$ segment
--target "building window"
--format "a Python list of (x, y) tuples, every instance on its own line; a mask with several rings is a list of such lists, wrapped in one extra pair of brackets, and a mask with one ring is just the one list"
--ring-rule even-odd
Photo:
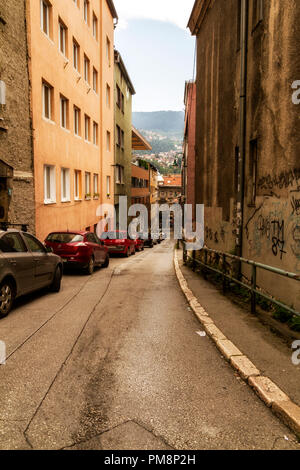
[(108, 108), (110, 108), (110, 98), (111, 94), (110, 91), (110, 87), (107, 83), (106, 90), (106, 103)]
[(59, 48), (61, 53), (66, 57), (67, 57), (67, 29), (63, 22), (60, 19), (59, 21)]
[(86, 55), (84, 55), (84, 78), (87, 83), (90, 83), (90, 61)]
[(110, 176), (107, 176), (106, 182), (107, 188), (107, 196), (110, 196)]
[(117, 86), (117, 99), (116, 103), (119, 108), (121, 109), (121, 91), (118, 85)]
[(117, 124), (116, 129), (116, 145), (120, 147), (121, 145), (121, 130), (119, 126)]
[(106, 138), (107, 151), (110, 152), (111, 148), (111, 135), (109, 131), (107, 131), (107, 140)]
[(263, 16), (264, 0), (253, 0), (253, 21), (252, 26), (253, 24), (253, 29), (263, 20)]
[(79, 170), (75, 170), (74, 175), (74, 199), (78, 201), (81, 200), (81, 171)]
[(96, 69), (94, 67), (93, 70), (93, 89), (95, 93), (98, 93), (98, 73)]
[(256, 200), (257, 177), (257, 172), (258, 150), (258, 143), (257, 139), (255, 139), (250, 142), (250, 151), (249, 172), (249, 205), (254, 206), (255, 206)]
[(76, 71), (80, 72), (80, 47), (78, 43), (77, 43), (75, 39), (73, 39), (73, 64)]
[(75, 135), (80, 136), (81, 134), (81, 130), (80, 126), (81, 122), (81, 112), (79, 108), (75, 106), (74, 107), (74, 131)]
[(99, 178), (98, 174), (94, 174), (93, 180), (94, 188), (94, 198), (98, 198), (99, 196)]
[(61, 171), (61, 201), (64, 202), (69, 202), (70, 200), (70, 170), (65, 168), (62, 168)]
[(89, 116), (85, 115), (85, 139), (86, 141), (90, 141), (90, 120)]
[(61, 95), (60, 98), (60, 113), (61, 123), (61, 127), (65, 129), (68, 129), (69, 125), (68, 120), (69, 122), (69, 100), (65, 98), (65, 97)]
[(89, 12), (90, 4), (88, 0), (84, 0), (84, 10), (83, 8), (84, 14), (84, 20), (86, 24), (89, 24)]
[(42, 30), (46, 35), (50, 37), (50, 33), (51, 19), (52, 9), (51, 5), (48, 1), (44, 0), (41, 0), (41, 28)]
[(97, 146), (98, 144), (98, 124), (95, 122), (93, 122), (93, 144)]
[(97, 41), (98, 39), (98, 20), (95, 14), (93, 12), (93, 36)]
[(117, 185), (118, 184), (123, 184), (124, 182), (124, 167), (123, 167), (120, 165), (116, 165), (115, 177)]
[(125, 140), (124, 136), (124, 132), (125, 131), (121, 130), (121, 148), (124, 149), (124, 140)]
[(107, 36), (106, 43), (106, 54), (107, 60), (109, 67), (111, 64), (111, 45), (110, 41)]
[(55, 166), (49, 165), (45, 165), (44, 168), (44, 203), (46, 204), (55, 203), (56, 201), (56, 181)]
[(91, 197), (91, 173), (87, 172), (85, 174), (85, 197), (86, 199), (90, 199)]
[(42, 99), (43, 105), (43, 116), (45, 119), (52, 120), (53, 110), (53, 87), (52, 87), (47, 83), (43, 81), (42, 86), (42, 95), (43, 101)]

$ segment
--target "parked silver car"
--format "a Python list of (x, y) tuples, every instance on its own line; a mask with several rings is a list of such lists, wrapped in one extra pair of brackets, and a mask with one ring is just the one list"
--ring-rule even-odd
[(39, 240), (30, 234), (22, 231), (14, 230), (4, 231), (0, 230), (0, 318), (5, 317), (11, 310), (15, 299), (22, 295), (27, 294), (45, 287), (50, 287), (51, 291), (59, 293), (63, 271), (61, 258), (53, 253), (51, 249), (47, 249)]

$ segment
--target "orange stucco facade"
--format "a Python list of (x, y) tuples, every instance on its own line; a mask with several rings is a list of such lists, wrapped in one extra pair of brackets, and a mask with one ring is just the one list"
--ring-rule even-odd
[[(27, 0), (27, 12), (31, 89), (31, 104), (33, 123), (34, 151), (34, 173), (36, 192), (36, 235), (43, 240), (49, 232), (59, 230), (79, 230), (88, 228), (93, 229), (98, 220), (96, 213), (99, 204), (114, 201), (113, 163), (114, 159), (114, 116), (113, 112), (114, 66), (113, 52), (114, 38), (114, 15), (107, 0), (89, 0), (85, 10), (83, 0)], [(110, 101), (106, 93), (110, 87), (111, 95)], [(107, 139), (110, 132), (110, 147)], [(108, 176), (110, 180), (110, 190), (108, 186)]]

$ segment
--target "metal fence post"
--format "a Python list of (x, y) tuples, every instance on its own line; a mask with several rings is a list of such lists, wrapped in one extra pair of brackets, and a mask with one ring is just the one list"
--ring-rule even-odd
[(251, 302), (251, 310), (252, 314), (256, 314), (256, 295), (255, 291), (257, 286), (257, 268), (255, 264), (253, 264), (252, 267), (252, 283)]
[[(207, 252), (205, 248), (204, 250), (204, 263), (206, 267), (207, 265)], [(205, 279), (207, 279), (206, 270), (205, 268), (203, 271), (204, 280)]]
[(226, 273), (226, 255), (225, 252), (222, 256), (222, 262), (223, 274), (224, 272), (223, 277), (223, 293), (226, 293), (227, 287), (227, 280), (225, 275)]
[(192, 269), (195, 273), (196, 267), (196, 252), (197, 251), (193, 250), (192, 255)]

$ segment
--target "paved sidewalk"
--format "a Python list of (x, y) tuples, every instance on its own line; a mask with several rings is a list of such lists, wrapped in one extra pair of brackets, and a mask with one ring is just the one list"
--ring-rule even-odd
[(207, 281), (199, 274), (195, 273), (189, 268), (183, 265), (182, 254), (182, 250), (178, 254), (180, 267), (189, 287), (220, 330), (230, 340), (250, 359), (261, 372), (262, 375), (266, 375), (280, 387), (296, 404), (300, 405), (300, 365), (296, 366), (292, 364), (292, 351), (291, 346), (282, 339), (272, 332), (268, 326), (263, 325), (257, 317), (246, 311), (234, 303), (220, 292), (213, 284)]

